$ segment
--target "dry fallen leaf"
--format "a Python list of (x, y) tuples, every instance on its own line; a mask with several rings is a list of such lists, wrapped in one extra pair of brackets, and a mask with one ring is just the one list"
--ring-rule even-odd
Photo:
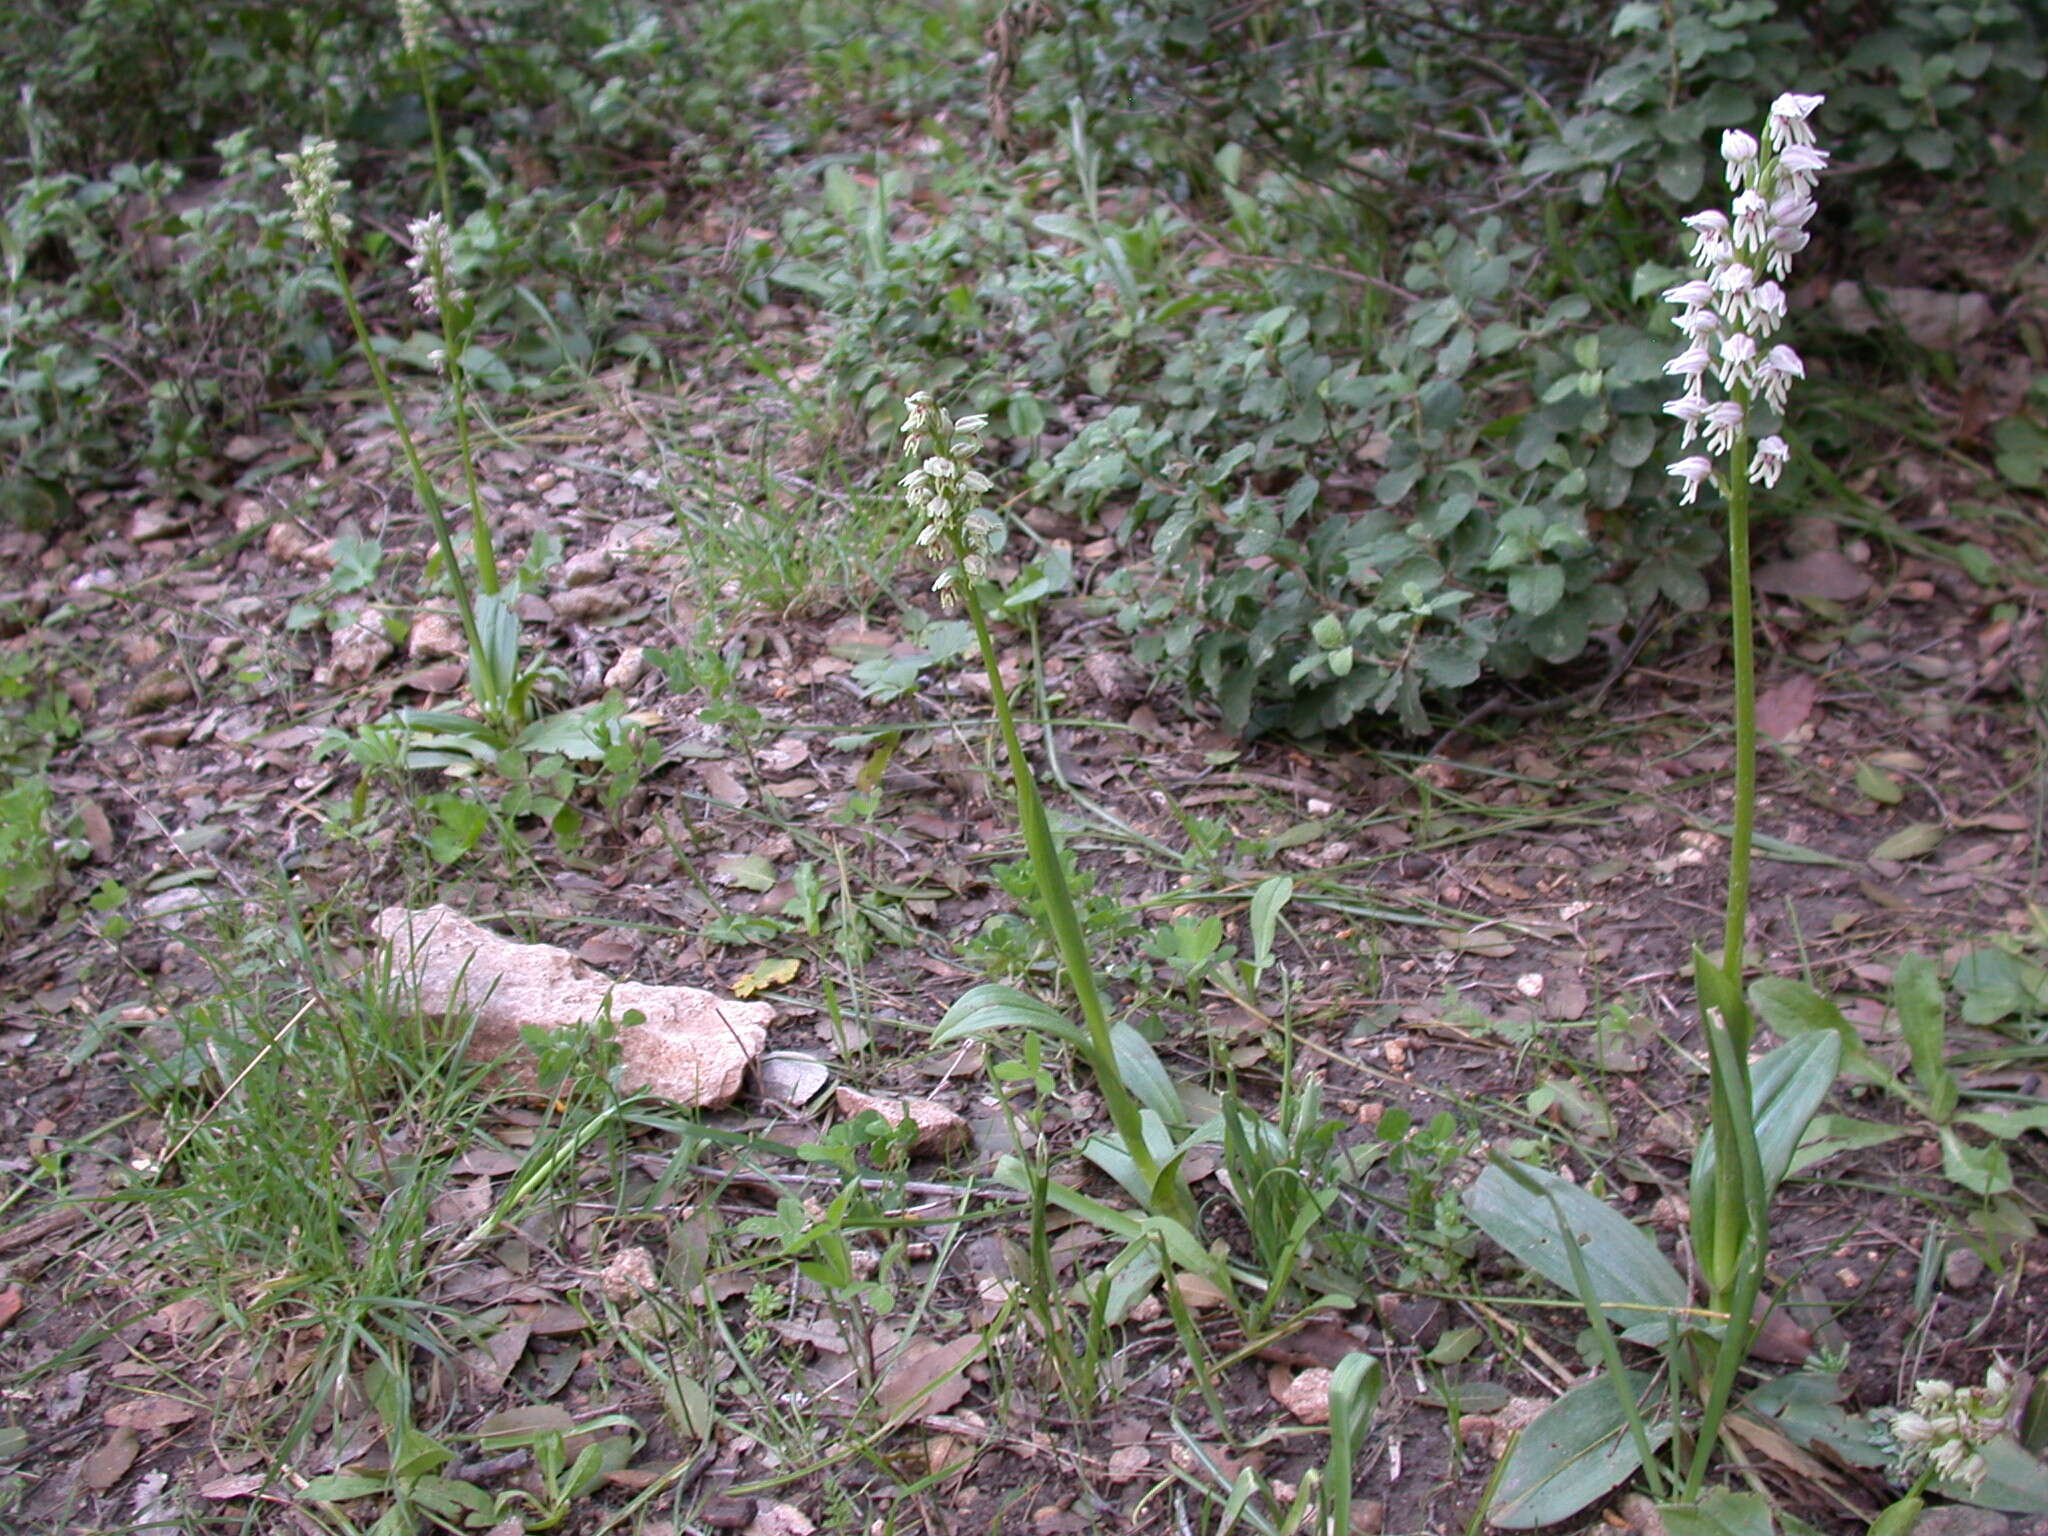
[(1946, 837), (1946, 830), (1937, 823), (1911, 823), (1885, 839), (1870, 851), (1869, 858), (1873, 861), (1901, 862), (1925, 856), (1939, 847)]
[(1795, 558), (1764, 563), (1756, 568), (1752, 581), (1757, 591), (1783, 596), (1810, 597), (1839, 602), (1852, 601), (1863, 596), (1871, 586), (1870, 577), (1838, 550), (1824, 549), (1807, 552)]
[(135, 1430), (123, 1427), (116, 1429), (80, 1463), (79, 1480), (82, 1485), (96, 1492), (104, 1492), (119, 1482), (133, 1464), (139, 1451), (139, 1439)]
[(735, 996), (744, 999), (753, 997), (756, 993), (786, 984), (794, 980), (800, 972), (802, 961), (794, 957), (777, 957), (762, 960), (732, 983), (731, 990)]
[(784, 1504), (774, 1504), (759, 1508), (752, 1521), (746, 1528), (743, 1536), (812, 1536), (816, 1526), (795, 1506)]
[(728, 768), (714, 762), (702, 762), (697, 765), (697, 771), (712, 798), (732, 808), (745, 808), (750, 798), (745, 788)]
[(917, 1340), (910, 1343), (877, 1388), (877, 1401), (888, 1420), (899, 1421), (946, 1412), (964, 1398), (969, 1388), (964, 1367), (981, 1353), (984, 1343), (983, 1336), (972, 1334), (943, 1345)]
[(1759, 729), (1766, 735), (1778, 740), (1787, 740), (1809, 718), (1819, 693), (1819, 682), (1810, 675), (1798, 674), (1765, 690), (1756, 700), (1756, 721)]
[(197, 1491), (200, 1497), (210, 1500), (226, 1500), (250, 1496), (259, 1491), (267, 1481), (266, 1473), (245, 1472), (217, 1477), (198, 1486)]
[(1468, 1450), (1481, 1450), (1496, 1461), (1504, 1454), (1516, 1435), (1535, 1421), (1549, 1404), (1544, 1399), (1512, 1398), (1498, 1413), (1483, 1415), (1463, 1415), (1457, 1419), (1456, 1432), (1460, 1441)]
[(1111, 1481), (1120, 1482), (1130, 1481), (1145, 1474), (1152, 1464), (1152, 1453), (1148, 1447), (1141, 1445), (1130, 1445), (1119, 1448), (1110, 1455), (1108, 1467), (1108, 1476)]
[(1839, 1481), (1826, 1465), (1795, 1445), (1779, 1431), (1762, 1422), (1731, 1413), (1723, 1420), (1726, 1432), (1759, 1453), (1777, 1462), (1809, 1484), (1834, 1483)]
[(197, 1406), (165, 1397), (147, 1397), (129, 1400), (111, 1405), (104, 1412), (104, 1422), (111, 1427), (138, 1430), (160, 1430), (184, 1423), (198, 1416), (200, 1411)]
[(941, 1434), (932, 1437), (925, 1445), (926, 1464), (930, 1473), (936, 1476), (957, 1473), (972, 1463), (976, 1449), (973, 1442), (961, 1436)]
[(1812, 1356), (1814, 1343), (1812, 1333), (1797, 1322), (1783, 1309), (1773, 1308), (1761, 1321), (1751, 1345), (1751, 1357), (1771, 1362), (1790, 1365), (1802, 1365)]
[(1364, 1341), (1358, 1336), (1334, 1323), (1316, 1321), (1258, 1349), (1256, 1357), (1262, 1360), (1295, 1367), (1319, 1366), (1332, 1369), (1347, 1356), (1364, 1348)]

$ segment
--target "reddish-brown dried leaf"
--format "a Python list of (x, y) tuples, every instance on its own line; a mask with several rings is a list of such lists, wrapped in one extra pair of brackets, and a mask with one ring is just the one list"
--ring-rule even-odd
[(104, 1412), (104, 1422), (112, 1427), (139, 1430), (159, 1430), (176, 1426), (197, 1417), (200, 1411), (196, 1405), (165, 1397), (154, 1396), (132, 1399), (111, 1405)]
[(139, 1439), (133, 1428), (116, 1429), (81, 1462), (78, 1477), (82, 1485), (96, 1492), (104, 1492), (119, 1482), (133, 1464), (139, 1451)]
[(923, 1418), (949, 1410), (965, 1396), (970, 1386), (965, 1374), (966, 1364), (980, 1354), (984, 1344), (981, 1335), (968, 1335), (943, 1346), (920, 1340), (911, 1343), (877, 1388), (877, 1401), (889, 1419)]
[(1819, 685), (1817, 679), (1805, 674), (1798, 674), (1764, 691), (1756, 700), (1756, 718), (1759, 731), (1779, 741), (1789, 738), (1808, 718), (1818, 697)]

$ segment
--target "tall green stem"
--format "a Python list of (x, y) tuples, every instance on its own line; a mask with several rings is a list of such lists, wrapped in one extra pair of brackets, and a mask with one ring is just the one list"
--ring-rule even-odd
[[(1722, 962), (1737, 1003), (1726, 1022), (1738, 1051), (1746, 1057), (1752, 1033), (1747, 1007), (1741, 1006), (1757, 775), (1757, 737), (1749, 524), (1750, 487), (1748, 482), (1751, 448), (1746, 431), (1737, 435), (1730, 449), (1728, 503), (1731, 608), (1730, 615), (1735, 697), (1735, 777), (1728, 888)], [(1746, 390), (1735, 391), (1745, 411), (1749, 404)]]
[[(966, 552), (956, 545), (955, 554), (963, 603), (977, 638), (1015, 788), (1019, 818), (1064, 973), (1082, 1013), (1098, 1085), (1114, 1127), (1148, 1186), (1157, 1189), (1161, 1168), (1147, 1141), (1140, 1107), (1118, 1077), (1110, 1020), (1095, 980), (1084, 936), (1066, 879), (1060, 848), (1035, 784), (1000, 673), (998, 655), (974, 584), (964, 570)], [(1171, 1204), (1168, 1213), (1186, 1220), (1185, 1200), (1172, 1191), (1159, 1191)]]
[[(368, 326), (358, 303), (336, 239), (329, 233), (325, 243), (357, 342), (392, 421), (418, 497), (426, 513), (450, 575), (450, 583), (466, 641), (474, 654), (479, 654), (482, 637), (449, 526), (437, 491), (428, 475), (383, 364), (372, 344)], [(497, 701), (480, 700), (489, 713)]]
[[(1762, 1289), (1769, 1240), (1768, 1194), (1755, 1133), (1748, 1054), (1754, 1031), (1744, 996), (1745, 948), (1756, 791), (1757, 726), (1749, 522), (1751, 445), (1744, 430), (1730, 444), (1727, 499), (1735, 705), (1735, 783), (1724, 943), (1720, 964), (1722, 986), (1702, 985), (1704, 1022), (1708, 1032), (1717, 1159), (1712, 1194), (1715, 1203), (1714, 1246), (1718, 1252), (1700, 1256), (1710, 1278), (1710, 1305), (1725, 1316), (1684, 1490), (1686, 1500), (1697, 1499), (1740, 1371), (1756, 1334), (1754, 1311)], [(1733, 391), (1747, 412), (1748, 390)]]
[[(443, 353), (450, 385), (458, 449), (472, 521), (472, 542), (481, 590), (488, 596), (500, 592), (500, 578), (474, 460), (466, 407), (466, 375), (461, 365), (450, 295), (455, 291), (449, 272), (436, 272), (435, 276), (441, 301), (437, 307), (443, 336)], [(431, 134), (437, 191), (442, 218), (452, 240), (456, 225), (443, 133), (438, 116), (427, 57), (424, 48), (413, 52), (413, 61)]]

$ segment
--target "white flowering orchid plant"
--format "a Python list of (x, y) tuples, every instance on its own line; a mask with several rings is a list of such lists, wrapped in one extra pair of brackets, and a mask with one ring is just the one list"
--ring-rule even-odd
[(300, 232), (332, 266), (360, 351), (388, 413), (417, 499), (430, 524), (467, 646), (469, 690), (477, 716), (407, 708), (364, 730), (361, 742), (340, 737), (327, 744), (344, 748), (367, 765), (441, 769), (462, 774), (498, 764), (498, 752), (513, 747), (593, 761), (603, 759), (624, 739), (615, 708), (602, 704), (542, 718), (541, 693), (561, 680), (559, 669), (522, 658), (519, 619), (501, 576), (473, 452), (464, 363), (472, 308), (459, 280), (447, 153), (435, 107), (431, 64), (437, 33), (428, 0), (398, 0), (398, 22), (404, 51), (414, 68), (432, 130), (438, 209), (408, 224), (408, 292), (418, 312), (439, 324), (442, 345), (430, 354), (450, 393), (456, 452), (470, 513), (468, 563), (459, 549), (444, 497), (427, 466), (359, 303), (344, 254), (351, 221), (343, 205), (338, 148), (331, 140), (308, 139), (297, 154), (281, 155)]
[[(921, 522), (915, 545), (940, 570), (932, 586), (945, 608), (964, 608), (978, 642), (1010, 771), (1018, 818), (1065, 982), (1083, 1018), (1078, 1028), (1051, 1006), (1012, 987), (990, 984), (971, 989), (949, 1009), (936, 1038), (938, 1043), (1015, 1029), (1035, 1031), (1064, 1041), (1089, 1065), (1115, 1134), (1093, 1139), (1083, 1150), (1149, 1211), (1177, 1227), (1175, 1246), (1190, 1257), (1203, 1252), (1192, 1235), (1195, 1206), (1180, 1169), (1187, 1118), (1177, 1091), (1150, 1044), (1131, 1025), (1110, 1019), (1066, 874), (1063, 850), (1045, 808), (1013, 715), (981, 592), (1001, 537), (1001, 523), (980, 505), (994, 485), (975, 465), (987, 420), (979, 416), (954, 417), (923, 391), (905, 401), (903, 496)], [(1058, 1197), (1075, 1206), (1083, 1197), (1063, 1190)]]
[[(1695, 1289), (1641, 1229), (1576, 1185), (1551, 1172), (1498, 1157), (1466, 1194), (1475, 1222), (1531, 1271), (1574, 1293), (1586, 1311), (1603, 1370), (1562, 1395), (1524, 1433), (1502, 1463), (1488, 1503), (1489, 1523), (1514, 1530), (1567, 1520), (1640, 1470), (1674, 1535), (1773, 1529), (1764, 1497), (1705, 1485), (1739, 1379), (1770, 1303), (1764, 1297), (1772, 1199), (1841, 1064), (1842, 1037), (1829, 1029), (1804, 1032), (1755, 1059), (1744, 950), (1755, 813), (1757, 740), (1749, 530), (1752, 492), (1776, 487), (1791, 456), (1782, 423), (1792, 384), (1806, 373), (1797, 352), (1775, 338), (1789, 307), (1782, 284), (1807, 241), (1817, 178), (1829, 162), (1809, 126), (1821, 97), (1788, 93), (1772, 104), (1762, 138), (1732, 130), (1721, 141), (1731, 206), (1687, 217), (1695, 274), (1662, 295), (1677, 308), (1682, 345), (1665, 369), (1683, 388), (1663, 409), (1681, 425), (1681, 449), (1695, 448), (1668, 466), (1687, 505), (1711, 485), (1726, 501), (1736, 736), (1729, 874), (1721, 952), (1693, 951), (1708, 1070), (1711, 1121), (1693, 1160), (1689, 1205)], [(1998, 1430), (2010, 1399), (2009, 1383), (1997, 1368), (1981, 1390), (1923, 1381), (1909, 1409), (1889, 1417), (1888, 1443), (1911, 1492), (1880, 1516), (1875, 1536), (1906, 1536), (1931, 1483), (1950, 1496), (1970, 1499), (2002, 1446)], [(1628, 1368), (1619, 1349), (1622, 1340), (1661, 1348), (1666, 1368), (1653, 1374)]]
[[(459, 448), (472, 501), (471, 547), (476, 563), (476, 593), (472, 589), (441, 494), (428, 470), (381, 355), (375, 348), (343, 253), (351, 222), (340, 201), (348, 184), (338, 176), (338, 149), (332, 141), (308, 139), (298, 153), (280, 156), (289, 176), (288, 188), (303, 238), (327, 255), (361, 352), (393, 426), (417, 498), (431, 526), (469, 652), (469, 687), (486, 724), (500, 734), (516, 732), (530, 717), (539, 674), (519, 667), (517, 618), (502, 590), (458, 396)], [(460, 373), (450, 315), (454, 302), (446, 227), (438, 215), (414, 222), (410, 232), (416, 252), (408, 262), (416, 305), (443, 318), (445, 372), (453, 379)]]
[[(1731, 1529), (1770, 1523), (1756, 1496), (1706, 1490), (1706, 1481), (1738, 1379), (1760, 1325), (1772, 1196), (1838, 1070), (1841, 1042), (1829, 1032), (1802, 1036), (1751, 1063), (1753, 1029), (1744, 994), (1743, 952), (1754, 816), (1756, 738), (1749, 543), (1750, 495), (1777, 485), (1790, 457), (1780, 420), (1804, 364), (1789, 346), (1774, 340), (1788, 309), (1783, 283), (1807, 241), (1816, 179), (1828, 163), (1809, 126), (1820, 96), (1787, 94), (1771, 106), (1762, 138), (1732, 130), (1721, 141), (1731, 206), (1688, 217), (1694, 275), (1663, 294), (1678, 310), (1682, 347), (1665, 369), (1683, 388), (1664, 408), (1681, 426), (1681, 447), (1697, 449), (1669, 465), (1687, 505), (1710, 485), (1722, 492), (1727, 509), (1736, 728), (1735, 804), (1723, 946), (1718, 957), (1693, 951), (1709, 1067), (1710, 1127), (1695, 1156), (1691, 1182), (1691, 1234), (1697, 1291), (1644, 1231), (1579, 1187), (1548, 1171), (1498, 1157), (1467, 1193), (1476, 1223), (1530, 1270), (1574, 1293), (1585, 1308), (1605, 1370), (1564, 1394), (1521, 1438), (1502, 1465), (1487, 1512), (1496, 1527), (1527, 1528), (1565, 1520), (1638, 1471), (1676, 1524), (1699, 1519), (1711, 1503)], [(1660, 1348), (1667, 1367), (1653, 1375), (1628, 1368), (1619, 1349), (1623, 1340)]]

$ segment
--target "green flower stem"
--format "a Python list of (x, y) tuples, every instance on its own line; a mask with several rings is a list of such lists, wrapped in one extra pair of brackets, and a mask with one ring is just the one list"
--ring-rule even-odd
[[(466, 403), (466, 383), (448, 296), (454, 291), (448, 272), (436, 271), (435, 277), (441, 301), (437, 307), (443, 336), (443, 353), (450, 385), (458, 448), (472, 520), (472, 543), (481, 589), (488, 596), (500, 592), (500, 578), (472, 450)], [(451, 241), (456, 227), (443, 133), (438, 116), (427, 58), (423, 50), (414, 52), (413, 61), (431, 134), (436, 182), (442, 217)]]
[[(450, 584), (466, 640), (472, 655), (483, 655), (483, 641), (468, 587), (439, 495), (428, 475), (385, 368), (374, 347), (332, 228), (325, 231), (322, 242), (328, 253), (354, 333), (392, 421), (418, 497), (427, 516), (448, 571)], [(477, 701), (492, 724), (506, 725), (506, 700), (495, 695)]]
[[(1722, 965), (1730, 980), (1739, 1016), (1726, 1020), (1739, 1052), (1746, 1058), (1753, 1032), (1745, 1005), (1741, 1007), (1757, 774), (1757, 738), (1750, 542), (1750, 444), (1746, 430), (1737, 434), (1730, 450), (1728, 504), (1731, 610), (1731, 652), (1735, 676), (1735, 789)], [(1750, 403), (1746, 389), (1734, 393), (1746, 412)]]
[[(1711, 1308), (1725, 1316), (1683, 1494), (1688, 1501), (1698, 1497), (1738, 1375), (1756, 1335), (1755, 1308), (1762, 1289), (1769, 1242), (1768, 1196), (1755, 1131), (1748, 1053), (1754, 1032), (1744, 996), (1745, 948), (1756, 791), (1757, 727), (1749, 516), (1751, 445), (1746, 431), (1739, 431), (1730, 447), (1727, 489), (1731, 603), (1731, 650), (1735, 676), (1736, 763), (1729, 877), (1721, 970), (1725, 978), (1724, 1009), (1706, 1009), (1716, 1142), (1714, 1254), (1699, 1256), (1709, 1278)], [(1746, 411), (1750, 403), (1747, 389), (1733, 391)]]
[[(1764, 1280), (1769, 1234), (1768, 1194), (1756, 1138), (1746, 1057), (1734, 1047), (1732, 1032), (1709, 1017), (1708, 1027), (1717, 1031), (1714, 1091), (1725, 1131), (1717, 1131), (1717, 1193), (1726, 1176), (1740, 1185), (1740, 1221), (1716, 1223), (1716, 1243), (1738, 1243), (1733, 1281), (1724, 1292), (1717, 1287), (1709, 1305), (1725, 1316), (1721, 1337), (1714, 1347), (1712, 1372), (1685, 1486), (1685, 1501), (1697, 1500), (1742, 1366), (1747, 1360), (1757, 1332), (1755, 1313)], [(1733, 1160), (1721, 1149), (1734, 1148)], [(1733, 1164), (1725, 1176), (1722, 1165)]]
[[(996, 649), (973, 581), (964, 570), (965, 551), (955, 545), (960, 594), (978, 642), (1013, 779), (1020, 823), (1045, 905), (1063, 970), (1082, 1012), (1095, 1074), (1112, 1124), (1148, 1185), (1156, 1188), (1162, 1170), (1145, 1137), (1139, 1105), (1119, 1079), (1109, 1017), (1094, 978), (1085, 939), (1064, 874), (1060, 848), (1039, 795), (1000, 673)], [(1178, 1208), (1165, 1212), (1185, 1220), (1192, 1213)], [(1186, 1207), (1186, 1198), (1175, 1196), (1174, 1206)]]

